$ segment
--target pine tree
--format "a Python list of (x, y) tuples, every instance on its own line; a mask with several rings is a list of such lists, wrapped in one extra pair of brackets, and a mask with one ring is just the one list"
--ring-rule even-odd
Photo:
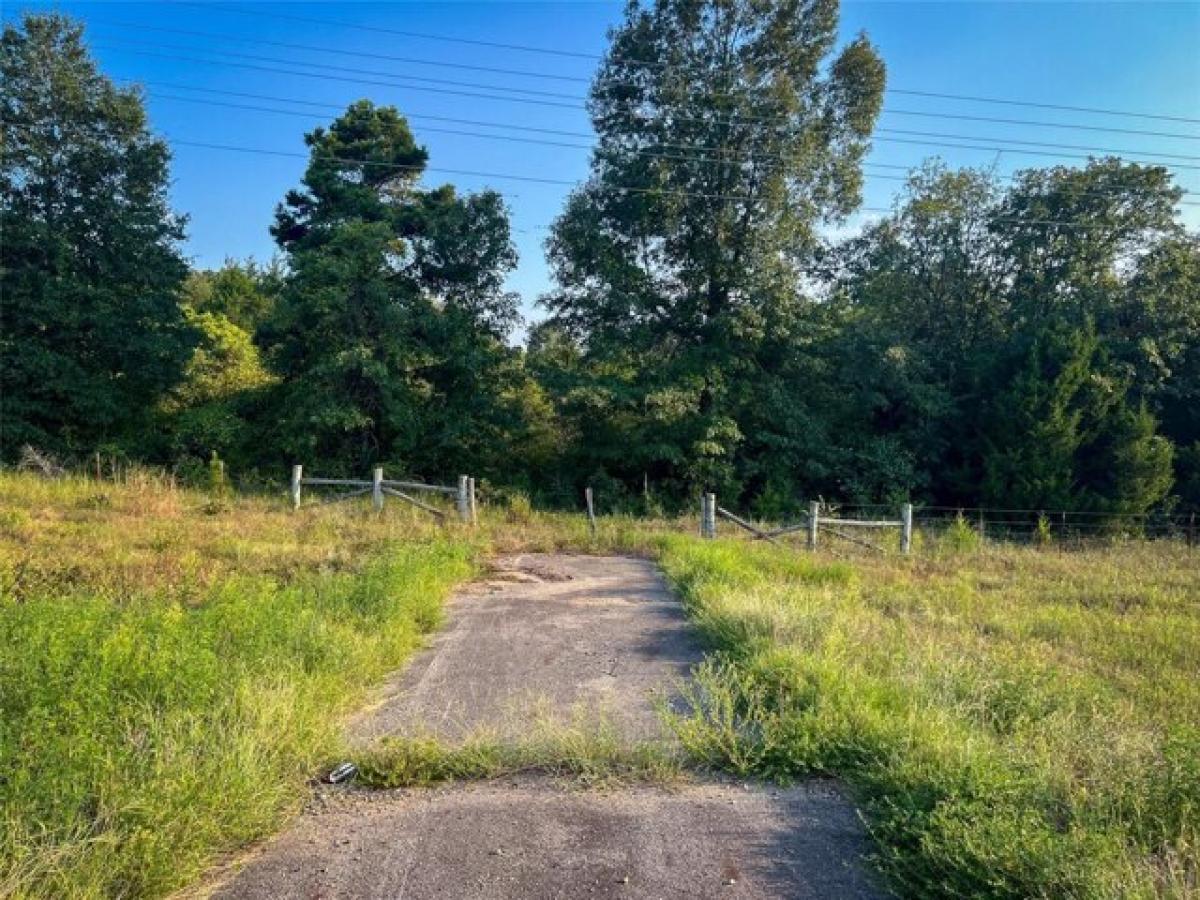
[(450, 186), (426, 190), (418, 185), (428, 157), (397, 110), (362, 101), (352, 104), (343, 116), (305, 136), (312, 153), (301, 190), (290, 191), (277, 213), (273, 234), (287, 257), (290, 272), (272, 319), (263, 326), (272, 367), (283, 378), (270, 442), (307, 463), (360, 472), (375, 462), (389, 461), (419, 472), (478, 471), (486, 456), (504, 453), (489, 437), (506, 423), (504, 398), (513, 369), (503, 339), (516, 320), (515, 298), (502, 287), (505, 274), (515, 263), (506, 212), (499, 196), (491, 191), (461, 198)]

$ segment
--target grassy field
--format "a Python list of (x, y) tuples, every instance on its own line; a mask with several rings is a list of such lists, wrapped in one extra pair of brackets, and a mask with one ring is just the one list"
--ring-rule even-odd
[(672, 538), (662, 547), (661, 563), (717, 652), (705, 664), (692, 695), (694, 713), (676, 722), (687, 747), (699, 760), (723, 769), (784, 779), (829, 772), (847, 780), (861, 802), (878, 846), (877, 861), (899, 893), (916, 897), (1189, 897), (1200, 892), (1200, 553), (1179, 546), (1130, 544), (1079, 552), (1015, 549), (959, 553), (930, 551), (918, 560), (863, 558), (850, 563), (813, 561), (806, 555), (738, 542)]
[(359, 507), (331, 507), (294, 516), (279, 502), (249, 499), (230, 501), (175, 489), (163, 478), (136, 472), (123, 485), (0, 475), (0, 895), (51, 897), (143, 897), (161, 895), (195, 878), (217, 855), (270, 832), (298, 805), (305, 781), (339, 750), (338, 715), (362, 699), (364, 689), (402, 662), (437, 623), (445, 594), (472, 573), (480, 548), (461, 533), (442, 534), (425, 522), (397, 511), (377, 519)]
[[(233, 498), (181, 490), (161, 476), (135, 471), (118, 484), (73, 478), (52, 481), (0, 472), (0, 897), (156, 897), (191, 881), (217, 858), (277, 828), (299, 806), (308, 778), (342, 755), (338, 722), (388, 670), (400, 665), (438, 622), (444, 596), (494, 552), (561, 549), (657, 556), (713, 650), (693, 689), (694, 713), (675, 721), (692, 765), (786, 780), (814, 773), (835, 773), (857, 794), (878, 844), (877, 862), (900, 893), (908, 896), (1185, 897), (1196, 893), (1200, 796), (1200, 553), (1169, 544), (1124, 544), (1084, 551), (970, 548), (971, 541), (927, 541), (915, 560), (861, 555), (842, 561), (733, 540), (703, 542), (686, 534), (696, 523), (604, 518), (594, 539), (582, 517), (534, 513), (520, 504), (484, 511), (479, 530), (439, 526), (394, 502), (378, 517), (362, 503), (289, 512), (281, 499)], [(363, 761), (372, 784), (416, 784), (538, 767), (600, 782), (611, 776), (670, 780), (678, 761), (582, 732), (547, 734), (519, 748), (478, 744), (452, 751), (415, 740), (394, 742)]]

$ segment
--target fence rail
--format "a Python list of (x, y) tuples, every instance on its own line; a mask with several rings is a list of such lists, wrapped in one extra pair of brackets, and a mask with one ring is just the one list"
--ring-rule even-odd
[(706, 493), (701, 495), (701, 536), (709, 539), (717, 537), (717, 517), (731, 522), (738, 527), (752, 534), (754, 540), (763, 540), (779, 546), (779, 537), (799, 531), (806, 531), (809, 550), (816, 550), (822, 525), (827, 532), (848, 542), (880, 552), (885, 552), (881, 546), (841, 530), (855, 528), (880, 529), (897, 528), (900, 532), (900, 551), (906, 555), (911, 554), (913, 526), (913, 506), (909, 503), (901, 505), (898, 519), (862, 519), (833, 516), (822, 513), (822, 504), (818, 501), (811, 502), (805, 520), (799, 523), (788, 524), (772, 529), (761, 527), (718, 505), (714, 494)]
[(303, 487), (348, 487), (352, 490), (321, 499), (322, 504), (335, 503), (370, 494), (373, 506), (377, 511), (383, 509), (385, 496), (391, 496), (445, 521), (447, 512), (411, 496), (412, 492), (425, 492), (453, 496), (458, 516), (464, 523), (475, 524), (477, 517), (475, 479), (467, 475), (460, 475), (456, 487), (403, 480), (391, 480), (384, 478), (382, 467), (375, 467), (370, 480), (305, 476), (302, 464), (295, 464), (292, 470), (290, 493), (293, 510), (301, 508)]
[(969, 527), (979, 538), (1009, 541), (1085, 543), (1092, 540), (1128, 536), (1181, 539), (1190, 547), (1200, 546), (1200, 519), (1195, 512), (1106, 513), (1099, 511), (1078, 511), (900, 505), (898, 518), (885, 518), (884, 510), (897, 509), (879, 504), (832, 504), (820, 501), (811, 502), (799, 522), (774, 526), (739, 515), (718, 505), (714, 494), (701, 494), (700, 535), (709, 539), (716, 536), (718, 519), (728, 521), (757, 540), (779, 543), (778, 538), (806, 530), (808, 549), (815, 549), (823, 532), (855, 545), (882, 552), (886, 549), (868, 539), (859, 532), (899, 529), (901, 553), (911, 554), (914, 532), (935, 533), (957, 526)]

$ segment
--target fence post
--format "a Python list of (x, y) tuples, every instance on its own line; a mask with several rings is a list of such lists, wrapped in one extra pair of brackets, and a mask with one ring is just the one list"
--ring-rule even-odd
[(820, 505), (819, 501), (812, 501), (809, 505), (808, 540), (808, 550), (814, 550), (817, 548), (818, 538), (818, 528)]
[(470, 521), (469, 477), (465, 475), (459, 475), (456, 503), (457, 509), (460, 520), (466, 523)]
[(713, 540), (716, 536), (716, 501), (714, 493), (702, 493), (701, 498), (701, 537)]
[(912, 536), (912, 520), (913, 508), (911, 503), (904, 503), (901, 508), (902, 531), (901, 538), (901, 553), (908, 556), (911, 552)]
[(381, 511), (384, 504), (384, 498), (382, 482), (383, 480), (383, 467), (375, 467), (373, 473), (372, 498), (373, 506), (376, 511)]
[(298, 464), (293, 466), (290, 491), (292, 504), (294, 510), (299, 509), (301, 502), (301, 491), (303, 466)]
[(596, 534), (596, 521), (595, 516), (593, 490), (591, 486), (585, 487), (585, 499), (590, 531), (593, 538)]
[(1196, 515), (1194, 512), (1190, 514), (1187, 535), (1187, 546), (1190, 548), (1195, 546), (1196, 519)]
[(475, 479), (472, 475), (469, 479), (468, 485), (469, 489), (469, 498), (470, 520), (472, 525), (477, 524), (477, 510), (476, 487)]

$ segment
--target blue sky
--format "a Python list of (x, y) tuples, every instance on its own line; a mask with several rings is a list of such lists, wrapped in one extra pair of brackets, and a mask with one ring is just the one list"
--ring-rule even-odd
[[(303, 153), (302, 134), (361, 96), (400, 107), (431, 154), (431, 168), (521, 175), (575, 182), (587, 174), (588, 150), (469, 137), (433, 131), (441, 128), (535, 137), (492, 127), (459, 125), (418, 117), (437, 116), (585, 133), (591, 128), (578, 102), (606, 42), (606, 30), (621, 18), (622, 2), (472, 3), (59, 3), (52, 6), (88, 22), (88, 38), (106, 74), (146, 83), (153, 128), (172, 139)], [(841, 32), (846, 39), (864, 29), (882, 52), (892, 88), (1200, 118), (1200, 3), (849, 2), (842, 5)], [(1017, 140), (1105, 148), (1178, 166), (1178, 184), (1200, 195), (1200, 125), (888, 93), (880, 128), (964, 135), (989, 146)], [(172, 197), (176, 209), (190, 216), (187, 252), (196, 266), (216, 266), (226, 257), (269, 259), (275, 250), (267, 232), (275, 204), (302, 174), (304, 159), (247, 154), (175, 144)], [(507, 196), (522, 262), (509, 283), (523, 296), (525, 313), (536, 319), (535, 298), (548, 284), (542, 244), (569, 186), (430, 171), (427, 183), (453, 182), (465, 190), (493, 187)], [(953, 165), (997, 164), (1000, 171), (1073, 162), (1088, 151), (1046, 148), (1048, 155), (942, 148), (883, 139), (923, 137), (879, 133), (870, 162), (884, 166), (912, 166), (935, 154)], [(564, 106), (528, 104), (445, 93), (478, 90), (429, 81), (407, 87), (367, 83), (408, 77), (477, 83), (570, 95), (538, 98)], [(969, 115), (1192, 135), (1193, 139), (917, 116), (911, 113)], [(877, 176), (903, 174), (899, 169), (872, 168), (864, 200), (867, 207), (888, 207), (900, 183)], [(396, 34), (396, 30), (557, 49), (559, 54), (524, 52)], [(178, 97), (291, 109), (291, 115), (186, 102)], [(532, 71), (554, 79), (457, 69), (414, 61)], [(201, 93), (197, 87), (305, 101), (313, 106)], [(241, 58), (242, 67), (214, 64), (217, 53), (269, 57), (277, 62)], [(5, 19), (49, 3), (5, 4)], [(1188, 225), (1200, 228), (1200, 205), (1183, 208)], [(305, 45), (341, 53), (265, 45), (263, 40)], [(291, 67), (320, 77), (264, 71)], [(873, 214), (861, 213), (846, 224), (851, 231)], [(586, 144), (587, 138), (550, 136), (550, 140)], [(1177, 154), (1194, 160), (1144, 157), (1150, 153)], [(174, 29), (205, 34), (168, 33), (149, 29)]]

